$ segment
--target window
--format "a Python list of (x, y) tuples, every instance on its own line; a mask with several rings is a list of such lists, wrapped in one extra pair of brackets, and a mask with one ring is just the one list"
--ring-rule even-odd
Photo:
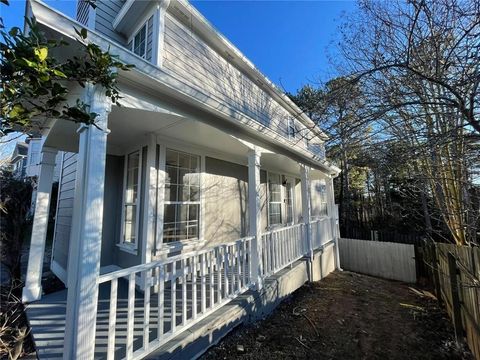
[(147, 42), (147, 23), (145, 23), (136, 34), (134, 37), (133, 42), (133, 52), (143, 58), (146, 58)]
[(30, 154), (29, 161), (28, 165), (32, 166), (37, 165), (40, 163), (40, 143), (36, 141), (31, 141), (29, 147), (30, 145)]
[(125, 175), (123, 220), (123, 244), (136, 247), (137, 241), (138, 218), (139, 204), (139, 191), (140, 169), (140, 162), (141, 160), (140, 151), (136, 151), (127, 155), (126, 160), (126, 168)]
[(293, 222), (293, 188), (294, 190), (293, 184), (291, 180), (287, 179), (285, 183), (285, 201), (286, 219), (286, 223), (288, 224), (292, 224)]
[(166, 161), (165, 198), (163, 240), (164, 243), (168, 243), (178, 241), (199, 239), (200, 201), (200, 157), (192, 154), (167, 149), (166, 154)]
[(269, 226), (281, 224), (282, 220), (282, 190), (281, 192), (282, 185), (281, 180), (281, 176), (278, 174), (269, 173), (268, 180), (269, 205)]
[(325, 181), (321, 181), (315, 185), (315, 191), (318, 197), (319, 205), (319, 209), (317, 214), (316, 215), (321, 217), (324, 216), (328, 216), (327, 198), (326, 187)]
[(287, 128), (287, 136), (289, 140), (293, 140), (297, 138), (298, 132), (294, 119), (288, 119)]

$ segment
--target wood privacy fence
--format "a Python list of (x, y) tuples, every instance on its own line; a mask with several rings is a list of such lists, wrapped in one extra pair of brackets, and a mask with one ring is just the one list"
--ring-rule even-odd
[(480, 248), (461, 246), (450, 244), (434, 243), (425, 246), (425, 259), (431, 271), (431, 275), (439, 301), (445, 303), (445, 306), (453, 322), (457, 341), (462, 341), (465, 337), (469, 347), (477, 360), (480, 360)]
[(343, 269), (384, 278), (414, 283), (416, 279), (415, 254), (414, 246), (409, 244), (394, 243), (342, 238), (340, 238), (339, 242), (340, 264)]

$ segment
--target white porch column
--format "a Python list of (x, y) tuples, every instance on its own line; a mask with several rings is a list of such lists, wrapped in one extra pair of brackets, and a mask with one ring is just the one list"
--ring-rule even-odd
[(333, 177), (326, 178), (326, 185), (328, 200), (328, 212), (330, 219), (331, 229), (334, 240), (335, 246), (335, 264), (336, 269), (341, 270), (340, 264), (339, 247), (339, 240), (340, 235), (338, 225), (339, 227), (339, 221), (338, 206), (335, 205), (334, 189), (333, 182)]
[(308, 254), (311, 260), (313, 255), (313, 246), (311, 232), (311, 207), (310, 186), (309, 169), (306, 165), (300, 164), (301, 177), (301, 181), (302, 203), (302, 215), (306, 228), (306, 235), (308, 247)]
[(68, 280), (68, 287), (65, 336), (63, 359), (81, 359), (90, 360), (94, 358), (94, 354), (98, 293), (98, 284), (103, 222), (103, 211), (104, 193), (108, 114), (111, 108), (111, 104), (100, 87), (88, 86), (87, 91), (87, 100), (90, 104), (90, 111), (98, 114), (95, 125), (81, 125), (78, 131), (79, 135), (79, 150), (78, 154), (75, 192), (69, 253)]
[(25, 285), (23, 289), (22, 298), (22, 302), (32, 302), (41, 298), (42, 290), (41, 284), (44, 254), (48, 223), (49, 212), (52, 186), (57, 150), (52, 148), (44, 147), (41, 154), (40, 170), (37, 187), (34, 218), (32, 230), (27, 271)]
[(260, 151), (251, 149), (248, 154), (248, 193), (249, 235), (254, 237), (252, 241), (252, 252), (251, 257), (252, 261), (251, 268), (251, 275), (257, 290), (259, 290), (263, 287), (262, 270), (262, 253), (261, 228), (261, 214), (260, 191), (261, 187), (260, 180), (260, 159), (261, 155)]
[(146, 163), (146, 180), (144, 185), (145, 187), (143, 203), (145, 207), (144, 212), (143, 223), (142, 256), (142, 263), (148, 263), (151, 261), (152, 251), (155, 240), (155, 233), (157, 190), (157, 167), (156, 169), (157, 151), (156, 137), (154, 134), (150, 134), (148, 143)]

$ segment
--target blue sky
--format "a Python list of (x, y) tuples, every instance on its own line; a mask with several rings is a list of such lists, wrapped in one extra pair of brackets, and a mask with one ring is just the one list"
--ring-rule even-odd
[[(203, 1), (190, 1), (207, 19), (237, 47), (272, 81), (287, 91), (294, 92), (305, 84), (334, 77), (334, 73), (328, 64), (326, 48), (331, 53), (335, 54), (333, 43), (343, 13), (352, 13), (356, 8), (356, 3), (352, 1)], [(25, 0), (10, 0), (10, 6), (0, 5), (1, 15), (7, 28), (15, 26), (23, 27)], [(76, 0), (48, 0), (46, 3), (71, 17), (75, 17)], [(11, 150), (0, 144), (0, 157)]]

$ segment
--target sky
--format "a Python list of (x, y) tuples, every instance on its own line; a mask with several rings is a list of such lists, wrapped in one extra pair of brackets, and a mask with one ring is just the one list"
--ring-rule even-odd
[[(332, 44), (340, 24), (342, 15), (354, 12), (356, 8), (356, 2), (347, 0), (329, 1), (194, 1), (190, 2), (223, 34), (272, 81), (285, 90), (294, 93), (303, 85), (334, 77), (334, 72), (328, 62), (327, 46), (331, 55), (335, 55), (335, 48)], [(23, 20), (25, 5), (25, 0), (10, 0), (10, 6), (0, 5), (1, 16), (7, 29), (14, 26), (23, 27)], [(47, 0), (46, 3), (71, 17), (75, 17), (76, 0)], [(0, 156), (7, 150), (0, 143)]]

